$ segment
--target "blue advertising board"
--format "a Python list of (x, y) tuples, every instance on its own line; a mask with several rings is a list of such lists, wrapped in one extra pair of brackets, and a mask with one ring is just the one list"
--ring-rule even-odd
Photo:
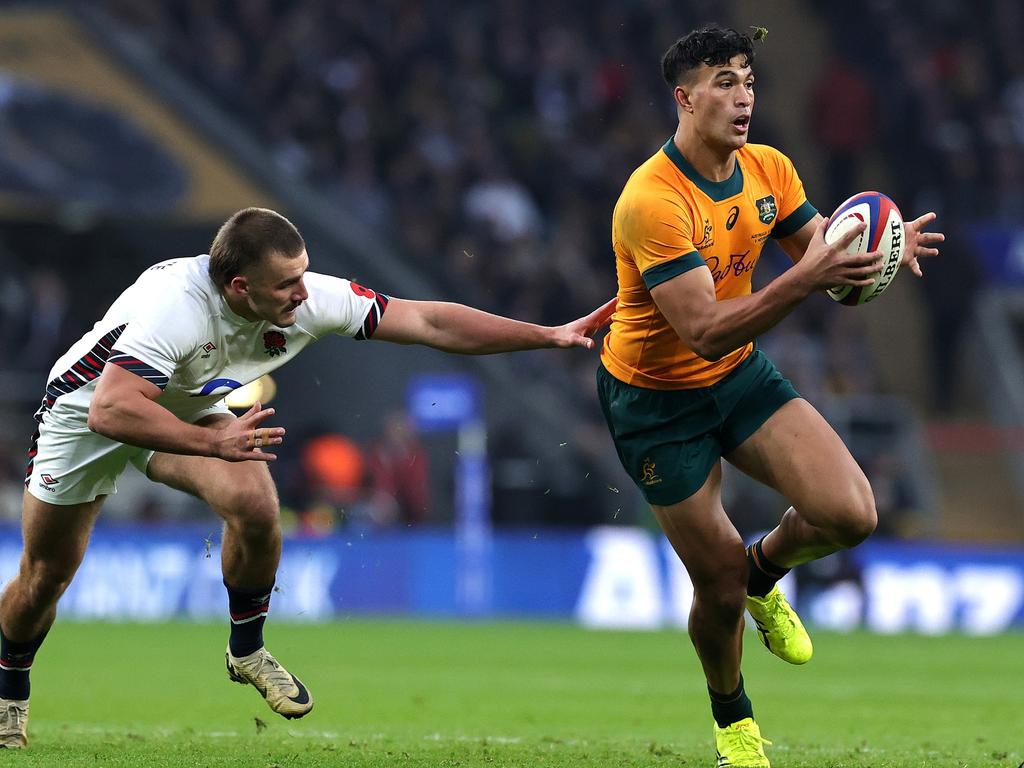
[[(693, 591), (687, 575), (664, 539), (640, 528), (602, 527), (580, 531), (496, 531), (488, 545), (489, 594), (482, 617), (570, 619), (590, 627), (648, 629), (685, 626)], [(857, 577), (803, 593), (790, 574), (783, 585), (810, 623), (841, 630), (859, 628), (885, 633), (900, 632), (990, 634), (1024, 626), (1024, 549), (870, 541), (856, 548)], [(321, 539), (286, 539), (272, 607), (274, 617), (306, 622), (355, 615), (411, 615), (429, 617), (465, 616), (459, 593), (458, 537), (453, 529), (343, 532)], [(221, 580), (217, 536), (202, 528), (101, 527), (97, 528), (79, 573), (59, 605), (63, 618), (116, 620), (221, 619), (226, 615), (227, 601)], [(0, 529), (0, 578), (5, 584), (16, 572), (20, 551), (20, 532), (14, 527)]]

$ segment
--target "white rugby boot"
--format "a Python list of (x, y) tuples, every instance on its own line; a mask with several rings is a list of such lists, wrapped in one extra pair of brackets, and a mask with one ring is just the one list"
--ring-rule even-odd
[(232, 656), (229, 648), (225, 654), (227, 670), (230, 679), (241, 684), (251, 684), (262, 694), (270, 708), (287, 719), (298, 719), (309, 713), (313, 707), (313, 698), (300, 680), (285, 670), (281, 665), (264, 647), (247, 656), (241, 657)]
[(0, 748), (15, 749), (24, 748), (27, 744), (27, 723), (29, 708), (29, 700), (0, 699)]

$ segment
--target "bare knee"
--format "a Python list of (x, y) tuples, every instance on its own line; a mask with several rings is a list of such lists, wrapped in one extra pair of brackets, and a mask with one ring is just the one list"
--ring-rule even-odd
[(214, 506), (229, 526), (244, 532), (248, 535), (260, 535), (278, 529), (279, 509), (277, 496), (272, 486), (268, 488), (261, 483), (255, 486), (236, 487), (219, 498)]
[(718, 623), (727, 624), (739, 620), (745, 610), (747, 586), (746, 574), (738, 569), (727, 574), (722, 574), (717, 578), (703, 580), (699, 583), (694, 582), (694, 604), (702, 614)]
[(846, 498), (846, 503), (831, 531), (834, 543), (846, 548), (857, 546), (873, 533), (877, 525), (877, 514), (873, 494), (868, 481), (864, 479)]
[(27, 555), (22, 558), (19, 574), (19, 580), (23, 593), (30, 604), (37, 605), (51, 605), (56, 603), (70, 585), (77, 567), (71, 564), (31, 557)]

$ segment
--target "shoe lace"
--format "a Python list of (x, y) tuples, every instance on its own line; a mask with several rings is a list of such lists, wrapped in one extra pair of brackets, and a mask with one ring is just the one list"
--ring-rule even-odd
[(753, 730), (750, 723), (738, 723), (729, 727), (729, 737), (731, 757), (740, 758), (755, 758), (763, 756), (762, 744), (772, 745), (771, 741), (765, 739)]
[(780, 591), (775, 591), (768, 597), (767, 612), (773, 619), (774, 629), (781, 639), (786, 640), (792, 637), (795, 632), (795, 624), (785, 606), (785, 598)]
[(21, 707), (11, 703), (6, 708), (5, 715), (1, 724), (3, 732), (19, 732), (22, 728), (24, 713)]
[(257, 677), (265, 676), (266, 680), (273, 685), (278, 686), (285, 686), (292, 685), (292, 677), (270, 653), (266, 653), (261, 656), (261, 662), (256, 673)]

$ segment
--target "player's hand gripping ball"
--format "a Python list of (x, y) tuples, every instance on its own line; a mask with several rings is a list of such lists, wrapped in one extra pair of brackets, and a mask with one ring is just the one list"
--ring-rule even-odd
[(883, 259), (882, 269), (876, 276), (874, 283), (868, 286), (838, 286), (827, 291), (828, 295), (834, 300), (845, 305), (855, 306), (869, 302), (881, 295), (892, 282), (901, 263), (905, 244), (904, 222), (896, 205), (889, 197), (878, 192), (868, 191), (853, 196), (840, 205), (831, 217), (825, 235), (825, 241), (830, 244), (836, 241), (850, 228), (861, 222), (866, 222), (866, 230), (853, 240), (846, 250), (850, 253), (867, 253), (873, 251), (881, 251)]

